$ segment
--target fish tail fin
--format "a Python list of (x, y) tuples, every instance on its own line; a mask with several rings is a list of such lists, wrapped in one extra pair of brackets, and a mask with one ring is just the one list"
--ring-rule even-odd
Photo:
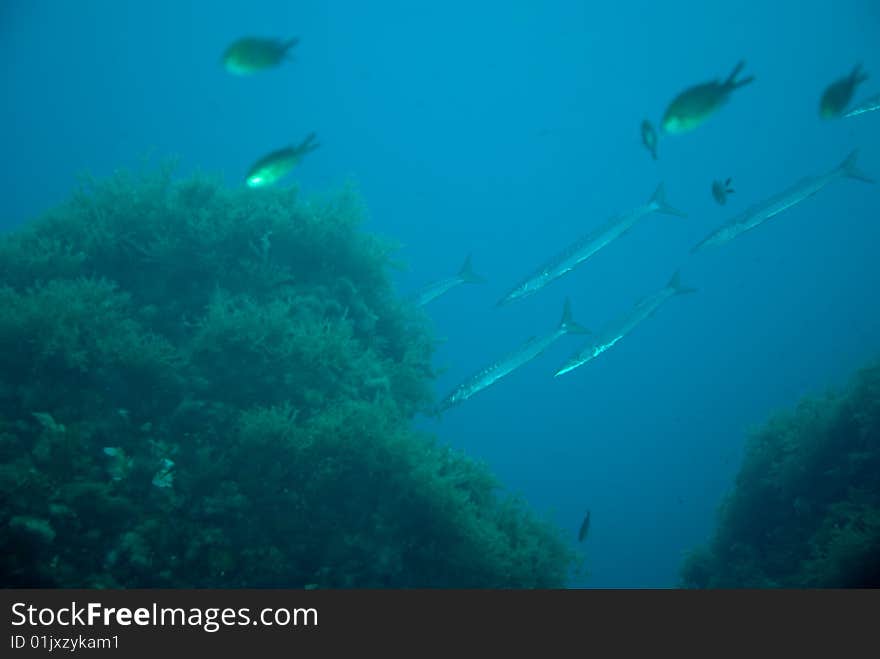
[(675, 208), (668, 203), (665, 196), (665, 185), (662, 181), (657, 187), (650, 199), (649, 203), (655, 211), (684, 218), (688, 216), (685, 213)]
[(740, 60), (732, 71), (729, 75), (724, 84), (727, 86), (734, 84), (736, 78), (742, 71), (745, 66), (745, 60)]
[(313, 131), (308, 134), (298, 147), (296, 147), (297, 151), (302, 155), (306, 154), (317, 149), (320, 145), (319, 143), (315, 142), (316, 138), (316, 133)]
[(859, 169), (857, 165), (857, 160), (859, 151), (856, 149), (849, 153), (845, 160), (840, 164), (839, 169), (843, 176), (869, 183), (874, 183), (875, 181), (870, 177)]
[(851, 78), (855, 84), (859, 84), (867, 80), (869, 76), (867, 72), (863, 71), (861, 62), (858, 62), (855, 66), (851, 74)]
[(485, 283), (485, 278), (475, 273), (472, 268), (471, 260), (471, 256), (469, 253), (458, 273), (458, 276), (466, 283)]
[(571, 310), (570, 300), (566, 297), (564, 303), (563, 314), (559, 326), (565, 333), (586, 334), (592, 333), (589, 330), (575, 321), (574, 321)]
[(294, 37), (282, 42), (283, 49), (287, 54), (289, 58), (293, 55), (291, 53), (287, 52), (298, 45), (299, 41), (299, 37)]
[(688, 294), (697, 292), (698, 289), (690, 287), (682, 286), (680, 279), (680, 271), (677, 270), (672, 276), (667, 285), (668, 287), (673, 289), (676, 295), (683, 294)]
[(754, 81), (754, 75), (740, 80), (736, 80), (737, 76), (741, 73), (746, 64), (745, 60), (741, 60), (732, 71), (724, 83), (724, 87), (728, 88), (731, 91), (744, 86)]

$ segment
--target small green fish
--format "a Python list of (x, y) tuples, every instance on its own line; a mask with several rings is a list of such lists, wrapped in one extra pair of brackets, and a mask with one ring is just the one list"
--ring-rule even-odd
[(287, 40), (255, 37), (245, 37), (234, 42), (227, 48), (222, 57), (222, 61), (226, 70), (230, 73), (238, 75), (247, 75), (279, 66), (284, 61), (293, 57), (287, 52), (299, 43), (298, 37)]
[(861, 64), (857, 64), (849, 75), (835, 81), (825, 89), (820, 100), (819, 111), (820, 117), (824, 119), (836, 118), (842, 115), (851, 101), (855, 91), (859, 84), (867, 80), (869, 75), (861, 70)]
[(314, 132), (308, 135), (300, 145), (287, 147), (268, 154), (257, 161), (251, 168), (246, 177), (246, 182), (249, 187), (256, 188), (274, 184), (283, 177), (308, 153), (318, 148), (319, 144), (314, 142), (316, 136)]
[(744, 67), (746, 62), (740, 61), (725, 81), (714, 80), (693, 86), (685, 90), (675, 97), (668, 107), (661, 123), (662, 130), (668, 134), (678, 134), (691, 131), (703, 123), (728, 101), (730, 94), (735, 90), (752, 82), (754, 77), (750, 76), (741, 80), (736, 79)]
[(654, 160), (657, 160), (657, 150), (658, 136), (651, 122), (646, 118), (641, 124), (641, 137), (642, 143), (649, 152)]

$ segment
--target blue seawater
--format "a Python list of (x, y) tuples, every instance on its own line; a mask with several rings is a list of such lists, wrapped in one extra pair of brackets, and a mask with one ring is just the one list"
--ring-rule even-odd
[[(178, 156), (181, 171), (220, 172), (229, 186), (240, 186), (254, 158), (315, 131), (322, 144), (291, 175), (310, 194), (355, 180), (369, 210), (367, 229), (400, 242), (398, 258), (409, 266), (394, 275), (401, 295), (456, 271), (468, 253), (487, 284), (460, 286), (426, 306), (439, 338), (437, 396), (530, 337), (554, 330), (567, 296), (577, 321), (596, 331), (665, 284), (675, 270), (698, 293), (674, 298), (605, 354), (561, 378), (552, 374), (588, 338), (564, 336), (543, 355), (436, 419), (419, 417), (418, 425), (487, 465), (510, 488), (575, 538), (586, 510), (591, 510), (591, 527), (583, 545), (588, 574), (571, 578), (572, 587), (673, 587), (686, 552), (709, 540), (718, 506), (735, 479), (748, 431), (803, 397), (845, 383), (850, 373), (876, 356), (880, 345), (880, 260), (880, 187), (845, 179), (726, 245), (690, 255), (691, 247), (724, 221), (806, 177), (825, 173), (858, 148), (860, 169), (880, 180), (880, 112), (839, 120), (820, 120), (817, 103), (824, 88), (860, 62), (872, 77), (857, 89), (854, 101), (880, 91), (880, 5), (869, 0), (695, 3), (689, 0), (586, 2), (348, 0), (235, 2), (7, 0), (0, 5), (2, 230), (11, 230), (66, 198), (84, 170), (101, 177), (150, 157)], [(570, 273), (532, 297), (498, 308), (494, 303), (529, 271), (610, 216), (645, 203), (659, 182), (687, 219), (653, 214)], [(647, 117), (657, 126), (669, 100), (692, 84), (726, 77), (740, 59), (756, 81), (732, 93), (728, 103), (689, 134), (660, 136), (656, 162), (640, 143), (639, 124)], [(219, 63), (227, 43), (245, 34), (301, 38), (292, 62), (252, 77), (231, 77)], [(723, 208), (712, 199), (712, 181), (731, 178), (735, 191)]]

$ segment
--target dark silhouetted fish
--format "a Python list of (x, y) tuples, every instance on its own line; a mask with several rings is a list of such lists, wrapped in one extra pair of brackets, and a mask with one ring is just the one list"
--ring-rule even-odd
[(658, 137), (655, 129), (649, 120), (646, 119), (642, 121), (640, 129), (642, 143), (649, 152), (654, 160), (657, 160), (657, 153)]
[(591, 512), (588, 510), (583, 520), (578, 533), (578, 538), (579, 542), (583, 542), (586, 538), (589, 532), (591, 516)]
[(724, 206), (727, 202), (727, 195), (734, 193), (734, 189), (730, 187), (732, 180), (733, 179), (729, 178), (723, 182), (716, 180), (712, 182), (712, 194), (717, 203)]

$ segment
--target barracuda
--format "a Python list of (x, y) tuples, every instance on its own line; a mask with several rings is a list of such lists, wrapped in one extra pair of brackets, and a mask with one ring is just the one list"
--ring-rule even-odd
[(844, 115), (844, 117), (852, 117), (875, 111), (880, 110), (880, 92), (866, 99)]
[(656, 312), (663, 303), (675, 296), (695, 292), (695, 289), (682, 286), (680, 282), (680, 276), (677, 271), (664, 288), (638, 302), (630, 311), (615, 321), (599, 335), (598, 340), (589, 344), (575, 354), (555, 373), (556, 377), (569, 372), (589, 362), (615, 345), (638, 325)]
[(414, 299), (417, 306), (423, 306), (454, 288), (462, 284), (469, 283), (484, 283), (485, 279), (474, 272), (471, 263), (471, 257), (469, 254), (464, 263), (456, 275), (438, 280), (427, 285), (421, 289), (414, 295)]
[(682, 217), (687, 215), (666, 203), (664, 183), (660, 183), (648, 202), (624, 214), (613, 217), (600, 227), (584, 236), (543, 264), (528, 277), (520, 282), (498, 302), (499, 306), (535, 293), (572, 270), (581, 263), (628, 231), (638, 220), (647, 215), (656, 212)]
[(783, 192), (753, 206), (730, 220), (714, 231), (691, 249), (694, 253), (707, 246), (716, 246), (729, 242), (741, 234), (755, 227), (812, 196), (839, 178), (850, 178), (869, 183), (875, 182), (858, 169), (856, 163), (858, 151), (854, 149), (842, 163), (824, 175), (805, 178)]
[(483, 369), (463, 382), (445, 397), (439, 406), (438, 413), (466, 400), (494, 383), (537, 357), (564, 335), (571, 333), (585, 334), (590, 332), (574, 321), (572, 317), (569, 300), (565, 300), (562, 318), (556, 329), (552, 332), (543, 336), (531, 338), (513, 352)]

